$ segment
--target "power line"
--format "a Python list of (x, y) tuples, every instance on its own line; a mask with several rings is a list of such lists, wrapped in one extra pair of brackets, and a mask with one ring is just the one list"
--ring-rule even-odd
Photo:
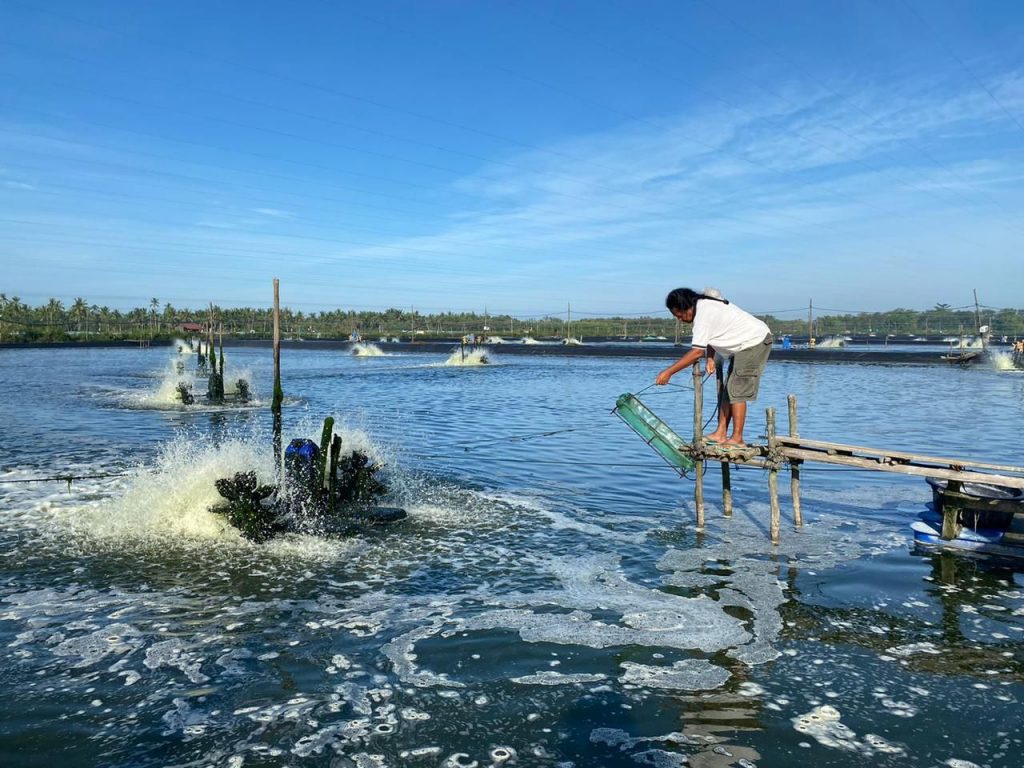
[(1005, 116), (1011, 120), (1022, 133), (1024, 133), (1024, 125), (1006, 107), (996, 96), (993, 92), (975, 73), (966, 63), (944, 40), (916, 9), (906, 0), (901, 0), (902, 5), (931, 33), (938, 44), (945, 51), (963, 68), (979, 88), (984, 91), (999, 108)]
[[(869, 127), (877, 125), (883, 119), (869, 113), (852, 100), (837, 91), (784, 52), (771, 45), (765, 38), (737, 20), (724, 9), (721, 3), (714, 3), (709, 0), (703, 0), (705, 6), (756, 42), (763, 48), (824, 90), (833, 97), (850, 106), (857, 112), (871, 121)], [(1008, 210), (993, 196), (985, 190), (980, 189), (958, 172), (940, 160), (916, 142), (905, 142), (933, 164), (952, 175), (960, 182), (966, 184), (1009, 215), (1016, 216), (1015, 212)], [(830, 126), (852, 138), (858, 138), (841, 126)], [(953, 190), (941, 181), (943, 187)]]

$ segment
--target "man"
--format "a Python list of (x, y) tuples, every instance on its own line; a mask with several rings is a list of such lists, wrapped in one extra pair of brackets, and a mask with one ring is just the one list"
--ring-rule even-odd
[[(707, 357), (709, 348), (726, 358), (732, 358), (722, 394), (718, 429), (706, 437), (706, 441), (731, 446), (745, 446), (743, 434), (748, 402), (756, 399), (760, 380), (771, 349), (772, 341), (771, 331), (765, 323), (724, 299), (696, 292), (687, 288), (679, 288), (669, 292), (665, 305), (677, 320), (693, 324), (692, 348), (678, 361), (658, 374), (655, 384), (664, 385), (678, 372), (688, 368), (703, 357)], [(708, 374), (715, 370), (713, 357), (708, 357)], [(727, 424), (732, 421), (732, 436), (726, 434)]]

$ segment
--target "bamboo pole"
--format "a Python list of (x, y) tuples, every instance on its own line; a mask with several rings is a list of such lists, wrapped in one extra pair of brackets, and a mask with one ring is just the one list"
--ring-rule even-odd
[(283, 391), (281, 385), (280, 358), (280, 318), (279, 295), (279, 279), (275, 278), (273, 282), (273, 347), (274, 369), (274, 390), (271, 408), (273, 423), (273, 444), (275, 464), (275, 471), (280, 473), (282, 458), (282, 416), (281, 411), (283, 399)]
[(988, 483), (1016, 488), (1024, 488), (1024, 477), (990, 474), (979, 472), (955, 470), (938, 467), (920, 466), (903, 463), (887, 463), (878, 459), (828, 453), (821, 450), (812, 450), (783, 446), (778, 450), (782, 456), (791, 459), (795, 458), (804, 460), (855, 467), (870, 470), (975, 483)]
[[(800, 494), (800, 460), (790, 460), (791, 472), (791, 495), (793, 507), (793, 516), (794, 524), (798, 527), (802, 527), (803, 523)], [(788, 403), (789, 437), (798, 438), (797, 401), (795, 395), (791, 394), (787, 397)]]
[[(772, 461), (769, 470), (769, 479), (768, 477), (770, 508), (770, 537), (773, 544), (777, 544), (779, 540), (780, 524), (780, 509), (778, 497), (778, 461)], [(769, 407), (766, 411), (767, 419), (767, 432), (769, 457), (774, 459), (776, 447), (776, 416), (774, 408)]]
[[(703, 421), (703, 404), (702, 379), (699, 361), (692, 365), (692, 371), (694, 391), (694, 430), (693, 443), (699, 452), (703, 445), (702, 427)], [(703, 477), (705, 464), (700, 451), (695, 461), (695, 481), (694, 492), (696, 515), (696, 524), (699, 529), (703, 529), (705, 524), (703, 488)]]

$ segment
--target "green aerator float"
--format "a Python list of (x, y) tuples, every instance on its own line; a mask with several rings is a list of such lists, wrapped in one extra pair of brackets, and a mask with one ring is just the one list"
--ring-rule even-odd
[(614, 412), (639, 435), (671, 466), (682, 476), (688, 471), (693, 470), (696, 464), (681, 450), (689, 445), (633, 394), (625, 393), (617, 399)]

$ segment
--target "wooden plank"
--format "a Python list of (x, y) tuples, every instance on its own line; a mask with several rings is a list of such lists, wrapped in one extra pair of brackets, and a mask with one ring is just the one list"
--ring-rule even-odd
[(904, 459), (920, 463), (970, 467), (998, 471), (1024, 474), (1024, 467), (989, 463), (960, 459), (941, 457), (905, 452), (850, 445), (796, 437), (778, 436), (777, 441), (784, 446), (790, 446), (798, 448), (819, 449), (834, 455), (840, 454), (844, 452), (848, 455), (855, 453), (868, 454), (890, 458)]
[(830, 455), (821, 451), (782, 446), (779, 451), (787, 458), (857, 467), (869, 470), (961, 481), (975, 483), (986, 483), (1015, 488), (1024, 488), (1024, 477), (1016, 477), (969, 471), (961, 471), (937, 467), (918, 466), (911, 464), (883, 464), (874, 459), (852, 456)]

